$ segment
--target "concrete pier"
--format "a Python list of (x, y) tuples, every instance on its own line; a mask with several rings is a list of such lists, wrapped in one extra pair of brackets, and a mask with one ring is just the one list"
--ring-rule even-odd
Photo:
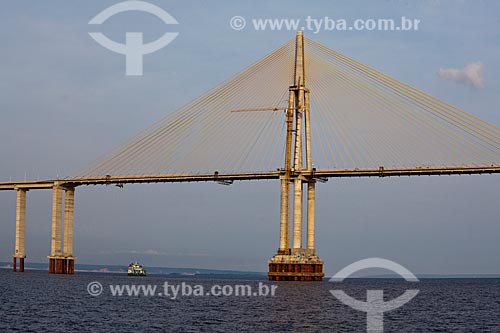
[(64, 225), (64, 236), (63, 257), (64, 255), (63, 264), (63, 274), (74, 274), (74, 262), (75, 258), (73, 255), (74, 224), (74, 195), (75, 191), (74, 188), (65, 188), (65, 194)]
[(315, 246), (315, 242), (314, 244), (315, 236), (315, 183), (316, 182), (312, 181), (307, 184), (308, 191), (307, 192), (307, 239), (306, 246), (308, 250), (313, 250), (314, 252)]
[(278, 253), (283, 254), (289, 254), (289, 201), (290, 201), (289, 197), (290, 185), (288, 180), (284, 176), (281, 180), (281, 194), (280, 201), (281, 199), (280, 216), (280, 244), (279, 248)]
[(294, 195), (293, 218), (293, 249), (300, 249), (302, 246), (302, 186), (302, 181), (299, 179), (294, 179)]
[[(74, 260), (73, 253), (74, 203), (74, 188), (63, 188), (56, 183), (53, 188), (52, 207), (52, 226), (51, 249), (51, 253), (49, 257), (49, 273), (54, 274), (74, 274)], [(64, 192), (64, 226), (63, 223), (63, 190)], [(64, 244), (62, 239), (63, 231), (64, 233)]]
[(17, 271), (17, 259), (19, 259), (19, 272), (24, 272), (24, 261), (26, 257), (25, 252), (25, 233), (26, 211), (26, 196), (27, 190), (18, 188), (16, 191), (16, 226), (15, 247), (15, 251), (13, 257), (13, 272)]
[(62, 227), (62, 216), (63, 212), (62, 207), (62, 197), (63, 195), (62, 188), (57, 185), (53, 187), (52, 204), (52, 225), (51, 248), (51, 256), (56, 256), (61, 255), (61, 251), (62, 235), (61, 231)]

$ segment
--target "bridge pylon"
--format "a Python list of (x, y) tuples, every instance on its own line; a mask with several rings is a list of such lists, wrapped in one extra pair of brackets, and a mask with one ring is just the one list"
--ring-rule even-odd
[(25, 250), (25, 233), (26, 211), (26, 194), (28, 190), (20, 188), (16, 188), (16, 227), (15, 248), (15, 252), (13, 255), (13, 271), (16, 272), (17, 270), (17, 261), (19, 258), (19, 272), (24, 272), (24, 263), (26, 257)]
[[(299, 31), (296, 36), (294, 83), (289, 89), (289, 97), (286, 118), (287, 131), (285, 157), (285, 166), (280, 177), (281, 184), (280, 227), (280, 244), (277, 254), (270, 259), (268, 275), (269, 279), (275, 281), (321, 281), (324, 275), (323, 270), (323, 262), (316, 254), (314, 243), (314, 228), (315, 184), (314, 169), (312, 165), (309, 91), (306, 87), (306, 78), (304, 44), (303, 32)], [(303, 231), (303, 201), (304, 183), (307, 184), (307, 225), (306, 248), (302, 245)], [(293, 215), (290, 219), (290, 189), (293, 183)], [(292, 246), (290, 249), (290, 221), (293, 221)], [(303, 152), (306, 156), (304, 166)]]
[[(74, 213), (74, 187), (64, 187), (57, 183), (53, 185), (52, 210), (52, 226), (51, 249), (51, 253), (48, 257), (49, 261), (49, 273), (54, 274), (74, 274), (74, 264), (75, 258), (73, 254)], [(63, 214), (63, 192), (64, 194), (64, 217)], [(64, 241), (62, 237), (64, 233)]]

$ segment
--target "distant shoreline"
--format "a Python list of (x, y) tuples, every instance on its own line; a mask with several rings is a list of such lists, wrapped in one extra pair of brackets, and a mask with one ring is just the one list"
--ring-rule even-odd
[[(209, 269), (191, 268), (167, 267), (152, 267), (146, 266), (145, 268), (148, 274), (157, 275), (183, 276), (204, 275), (225, 275), (258, 276), (260, 277), (267, 276), (267, 273), (263, 272), (242, 271)], [(82, 264), (75, 264), (75, 272), (98, 273), (104, 273), (127, 274), (127, 265), (104, 265)], [(25, 264), (25, 270), (42, 270), (40, 271), (48, 270), (48, 263), (40, 263), (30, 262)], [(0, 269), (12, 269), (12, 263), (6, 262), (0, 262)]]
[[(241, 271), (229, 270), (203, 269), (195, 268), (152, 267), (145, 267), (149, 275), (164, 275), (172, 277), (207, 276), (219, 275), (218, 276), (264, 277), (268, 276), (266, 272)], [(127, 266), (115, 265), (105, 265), (75, 264), (75, 272), (80, 273), (93, 273), (116, 274), (127, 274)], [(500, 274), (415, 274), (420, 279), (500, 279)], [(401, 279), (401, 277), (396, 275), (369, 275), (365, 276), (354, 276), (349, 279)], [(27, 263), (24, 270), (44, 271), (48, 271), (48, 263)], [(12, 263), (6, 262), (0, 262), (0, 268), (5, 270), (12, 269)], [(330, 277), (325, 277), (326, 281)]]

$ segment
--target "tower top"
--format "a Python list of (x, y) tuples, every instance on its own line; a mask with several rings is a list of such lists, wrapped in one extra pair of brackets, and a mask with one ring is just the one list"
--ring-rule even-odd
[(303, 31), (297, 31), (296, 35), (295, 56), (295, 62), (294, 85), (296, 86), (305, 86), (305, 77), (304, 54), (304, 42)]

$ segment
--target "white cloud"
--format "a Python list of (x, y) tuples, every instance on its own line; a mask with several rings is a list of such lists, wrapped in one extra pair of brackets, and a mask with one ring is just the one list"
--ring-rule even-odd
[(460, 83), (466, 84), (478, 89), (484, 88), (485, 84), (483, 74), (483, 66), (481, 62), (471, 62), (473, 63), (468, 63), (462, 68), (455, 68), (439, 69), (437, 73), (440, 78), (453, 81)]

